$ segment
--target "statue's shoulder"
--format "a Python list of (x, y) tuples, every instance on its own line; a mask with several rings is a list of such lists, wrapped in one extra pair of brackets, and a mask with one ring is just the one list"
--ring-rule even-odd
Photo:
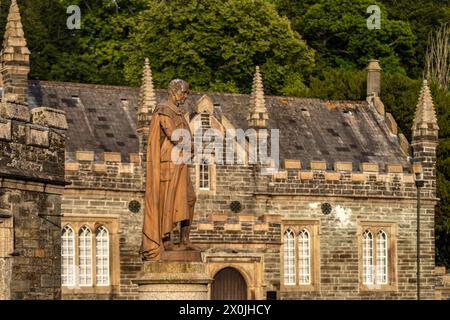
[(174, 111), (169, 105), (167, 101), (162, 101), (164, 102), (159, 103), (156, 108), (154, 112), (155, 113), (161, 115), (165, 115), (170, 117), (174, 117), (175, 116), (175, 112)]

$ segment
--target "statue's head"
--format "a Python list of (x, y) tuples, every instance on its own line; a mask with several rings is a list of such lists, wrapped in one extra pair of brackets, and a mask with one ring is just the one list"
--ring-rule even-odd
[(184, 103), (188, 95), (189, 89), (189, 84), (183, 80), (179, 79), (175, 79), (170, 82), (168, 89), (169, 94), (177, 105), (180, 105)]

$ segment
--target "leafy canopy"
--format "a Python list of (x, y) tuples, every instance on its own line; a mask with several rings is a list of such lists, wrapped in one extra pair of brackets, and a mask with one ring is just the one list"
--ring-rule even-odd
[(149, 57), (153, 70), (156, 87), (165, 86), (172, 78), (179, 77), (185, 79), (197, 90), (206, 90), (236, 92), (240, 91), (248, 92), (251, 86), (251, 79), (256, 65), (260, 65), (264, 78), (265, 89), (269, 93), (290, 92), (293, 82), (302, 87), (306, 76), (311, 72), (314, 65), (314, 53), (291, 27), (289, 20), (280, 16), (273, 5), (263, 0), (194, 0), (190, 1), (175, 0), (171, 1), (150, 1), (150, 7), (140, 14), (136, 28), (131, 36), (127, 49), (128, 60), (125, 65), (126, 81), (134, 85), (138, 85), (144, 57)]

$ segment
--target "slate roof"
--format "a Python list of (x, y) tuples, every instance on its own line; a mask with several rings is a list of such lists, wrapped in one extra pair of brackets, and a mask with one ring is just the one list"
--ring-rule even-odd
[[(280, 159), (301, 159), (303, 168), (308, 168), (310, 160), (326, 160), (330, 167), (336, 161), (354, 162), (354, 169), (358, 168), (360, 162), (378, 162), (382, 167), (386, 163), (400, 163), (407, 167), (407, 158), (402, 152), (396, 136), (390, 133), (383, 118), (365, 102), (328, 102), (316, 99), (273, 97), (266, 97), (266, 106), (270, 116), (269, 127), (280, 129)], [(30, 81), (29, 99), (30, 107), (44, 106), (66, 110), (69, 127), (66, 152), (74, 152), (79, 150), (121, 152), (124, 159), (128, 159), (128, 154), (138, 152), (138, 140), (136, 132), (136, 114), (140, 88), (39, 81)], [(197, 92), (192, 92), (184, 107), (185, 111), (193, 113), (197, 101), (206, 93), (215, 105), (215, 116), (219, 118), (223, 115), (237, 128), (247, 129), (247, 117), (250, 95)], [(157, 102), (163, 100), (167, 94), (162, 90), (156, 90)]]

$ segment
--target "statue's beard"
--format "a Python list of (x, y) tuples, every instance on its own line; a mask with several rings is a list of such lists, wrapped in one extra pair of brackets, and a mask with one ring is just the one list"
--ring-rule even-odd
[(183, 104), (184, 104), (185, 100), (177, 100), (176, 102), (176, 106), (179, 107)]

